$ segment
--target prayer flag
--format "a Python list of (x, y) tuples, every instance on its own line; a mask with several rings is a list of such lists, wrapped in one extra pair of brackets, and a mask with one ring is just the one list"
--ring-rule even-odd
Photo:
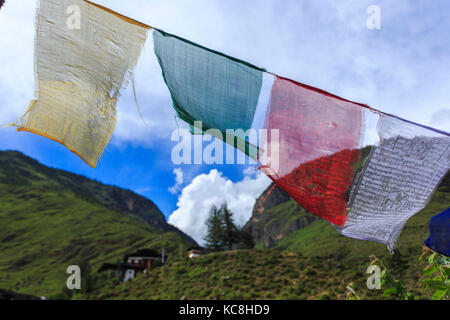
[[(284, 78), (277, 77), (273, 86), (265, 123), (265, 128), (278, 130), (279, 148), (279, 159), (278, 168), (268, 165), (263, 165), (259, 168), (265, 173), (282, 189), (286, 192), (303, 207), (311, 213), (339, 225), (345, 222), (347, 202), (346, 193), (352, 182), (354, 173), (354, 168), (359, 159), (363, 109), (360, 105), (334, 96), (324, 92)], [(271, 145), (272, 135), (269, 134), (267, 146)], [(270, 147), (266, 152), (271, 152)]]
[(446, 134), (420, 126), (410, 122), (387, 115), (381, 115), (378, 126), (378, 132), (381, 139), (379, 145), (373, 148), (362, 170), (358, 175), (351, 191), (349, 211), (344, 227), (335, 226), (339, 232), (348, 237), (379, 242), (387, 245), (391, 251), (404, 225), (409, 218), (424, 208), (438, 184), (448, 171), (450, 163), (450, 136)]
[(202, 121), (202, 130), (215, 129), (220, 131), (225, 140), (227, 129), (240, 129), (244, 131), (251, 128), (259, 98), (262, 84), (263, 70), (248, 63), (231, 57), (162, 31), (155, 29), (153, 35), (155, 52), (162, 69), (164, 79), (170, 91), (175, 109), (179, 117), (193, 127), (195, 121)]
[(425, 242), (426, 246), (427, 246), (431, 249), (444, 255), (450, 257), (450, 207), (444, 211), (437, 215), (431, 218), (429, 224), (430, 236)]
[(90, 166), (95, 167), (99, 159), (110, 139), (116, 123), (116, 104), (119, 97), (121, 88), (125, 87), (139, 57), (145, 41), (148, 27), (100, 6), (81, 0), (40, 0), (37, 13), (35, 47), (35, 72), (37, 99), (32, 102), (28, 111), (17, 124), (18, 130), (32, 132), (59, 142), (78, 155)]

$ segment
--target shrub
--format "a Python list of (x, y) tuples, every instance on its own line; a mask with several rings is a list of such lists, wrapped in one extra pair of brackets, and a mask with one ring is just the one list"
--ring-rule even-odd
[(317, 272), (313, 269), (309, 268), (305, 271), (305, 274), (308, 276), (312, 276), (316, 275)]
[(186, 273), (187, 271), (185, 267), (184, 266), (180, 266), (176, 268), (175, 269), (174, 271), (175, 275), (181, 275)]

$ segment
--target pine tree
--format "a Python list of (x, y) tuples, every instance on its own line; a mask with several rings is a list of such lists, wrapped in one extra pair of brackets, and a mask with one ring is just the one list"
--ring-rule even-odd
[(250, 232), (241, 229), (240, 232), (240, 242), (239, 247), (242, 249), (252, 249), (255, 247), (255, 243), (252, 235)]
[(220, 214), (222, 219), (223, 227), (223, 244), (228, 247), (228, 250), (232, 250), (233, 246), (233, 244), (238, 243), (239, 243), (239, 234), (238, 229), (234, 223), (233, 214), (228, 208), (226, 203), (225, 203), (221, 206), (220, 210)]
[(207, 222), (206, 220), (207, 230), (207, 234), (203, 239), (205, 242), (205, 246), (208, 251), (219, 251), (223, 250), (223, 225), (222, 220), (221, 213), (214, 204), (210, 210), (210, 212)]

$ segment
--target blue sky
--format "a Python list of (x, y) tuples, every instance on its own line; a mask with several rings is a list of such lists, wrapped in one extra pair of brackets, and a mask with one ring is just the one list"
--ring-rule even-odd
[[(436, 1), (349, 1), (251, 0), (247, 1), (229, 0), (166, 1), (140, 0), (121, 1), (115, 0), (98, 0), (97, 2), (138, 20), (247, 61), (276, 73), (326, 90), (351, 100), (366, 103), (380, 110), (450, 132), (450, 82), (448, 71), (450, 64), (450, 20), (447, 16), (450, 11), (450, 2), (444, 0)], [(235, 209), (238, 222), (242, 224), (250, 217), (253, 201), (269, 183), (268, 179), (242, 165), (173, 165), (170, 154), (175, 143), (170, 140), (171, 131), (182, 125), (180, 120), (176, 121), (169, 94), (152, 50), (151, 35), (148, 40), (135, 72), (138, 98), (147, 126), (139, 117), (130, 88), (124, 91), (118, 105), (118, 122), (112, 139), (96, 169), (91, 168), (59, 144), (33, 134), (16, 132), (14, 128), (0, 129), (0, 150), (10, 149), (19, 150), (47, 165), (85, 175), (104, 182), (133, 190), (152, 199), (167, 217), (175, 213), (170, 221), (199, 240), (204, 231), (203, 224), (209, 205), (229, 201)], [(8, 1), (0, 14), (0, 124), (6, 124), (16, 120), (23, 114), (34, 94), (33, 51), (35, 0)], [(373, 4), (381, 8), (381, 30), (370, 30), (366, 28), (367, 7)], [(176, 184), (174, 169), (181, 170), (182, 176), (174, 194), (168, 190)]]

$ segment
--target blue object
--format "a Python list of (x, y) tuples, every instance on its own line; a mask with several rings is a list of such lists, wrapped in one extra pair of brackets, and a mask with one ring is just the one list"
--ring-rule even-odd
[(446, 256), (450, 256), (450, 207), (441, 213), (431, 218), (429, 224), (430, 235), (426, 241), (425, 240), (425, 245), (431, 249), (442, 254)]

